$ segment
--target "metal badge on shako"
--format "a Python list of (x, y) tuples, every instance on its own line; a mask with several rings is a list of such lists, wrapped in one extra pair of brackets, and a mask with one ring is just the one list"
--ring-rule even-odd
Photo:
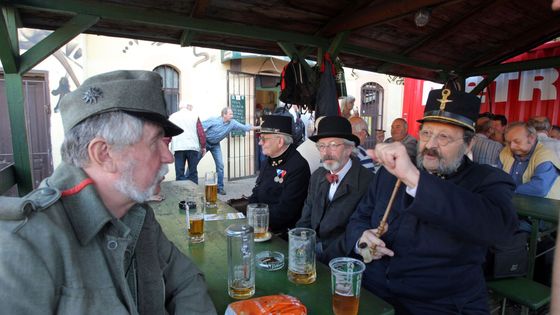
[(284, 170), (280, 169), (276, 169), (277, 176), (275, 178), (274, 176), (274, 181), (280, 183), (280, 184), (283, 183), (284, 179), (283, 179), (287, 172)]

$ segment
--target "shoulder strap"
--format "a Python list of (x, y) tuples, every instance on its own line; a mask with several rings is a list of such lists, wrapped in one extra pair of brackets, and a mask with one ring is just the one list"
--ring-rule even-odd
[(38, 212), (43, 210), (53, 204), (60, 198), (61, 194), (58, 189), (50, 187), (43, 187), (34, 190), (24, 197), (6, 197), (0, 196), (0, 220), (21, 220), (29, 216), (33, 211)]

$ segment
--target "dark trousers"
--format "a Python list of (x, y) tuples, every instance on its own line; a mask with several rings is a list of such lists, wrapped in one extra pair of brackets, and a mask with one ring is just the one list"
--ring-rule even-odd
[[(184, 150), (180, 151), (175, 151), (174, 155), (175, 159), (175, 166), (176, 180), (190, 180), (197, 184), (198, 184), (198, 177), (197, 166), (201, 157), (200, 152), (192, 150)], [(189, 164), (188, 165), (188, 169), (185, 173), (185, 163)]]

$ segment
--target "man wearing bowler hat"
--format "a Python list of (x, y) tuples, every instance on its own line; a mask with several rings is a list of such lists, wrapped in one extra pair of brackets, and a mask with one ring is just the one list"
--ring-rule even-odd
[(353, 134), (350, 122), (342, 116), (326, 116), (318, 123), (318, 133), (308, 139), (315, 141), (322, 160), (323, 165), (312, 174), (307, 198), (306, 198), (301, 219), (297, 222), (296, 226), (310, 228), (316, 231), (316, 258), (326, 264), (334, 257), (346, 256), (347, 251), (345, 243), (344, 235), (348, 221), (360, 199), (361, 199), (374, 175), (373, 173), (361, 165), (360, 161), (353, 153), (355, 149), (360, 143), (359, 138)]
[(114, 71), (89, 78), (78, 88), (62, 98), (60, 108), (65, 135), (61, 150), (63, 162), (50, 177), (44, 180), (40, 188), (22, 198), (0, 197), (0, 302), (4, 314), (17, 314), (217, 314), (208, 294), (203, 275), (190, 259), (186, 257), (167, 239), (155, 218), (153, 210), (146, 202), (152, 195), (158, 193), (169, 163), (173, 163), (173, 156), (168, 148), (170, 137), (180, 134), (182, 130), (167, 119), (162, 91), (162, 80), (158, 73), (148, 71)]
[(262, 153), (268, 157), (261, 167), (255, 186), (249, 199), (249, 203), (264, 203), (269, 205), (269, 227), (273, 233), (283, 233), (294, 226), (301, 215), (301, 211), (307, 192), (310, 174), (308, 163), (294, 147), (292, 135), (292, 119), (286, 116), (264, 115), (260, 131), (259, 144), (262, 148)]
[[(512, 203), (514, 185), (507, 174), (496, 168), (471, 162), (464, 154), (469, 150), (481, 101), (476, 96), (448, 88), (430, 91), (421, 125), (416, 161), (416, 165), (409, 159), (405, 146), (398, 142), (377, 145), (374, 152), (377, 158), (383, 165), (352, 217), (347, 228), (347, 238), (348, 254), (360, 254), (367, 263), (363, 281), (364, 286), (393, 305), (397, 314), (489, 314), (486, 287), (482, 267), (488, 247), (511, 237), (519, 224)], [(377, 228), (386, 210), (398, 179), (401, 183), (395, 197), (384, 234), (377, 238)]]

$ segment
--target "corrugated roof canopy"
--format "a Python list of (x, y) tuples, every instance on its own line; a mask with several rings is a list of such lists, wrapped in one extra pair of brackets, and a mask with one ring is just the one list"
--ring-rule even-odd
[[(16, 10), (20, 25), (25, 27), (56, 30), (78, 15), (91, 16), (99, 18), (85, 33), (132, 38), (161, 42), (267, 54), (293, 54), (297, 52), (306, 58), (315, 59), (319, 48), (336, 52), (345, 66), (395, 75), (441, 81), (447, 79), (450, 72), (462, 76), (502, 70), (492, 66), (559, 36), (560, 32), (560, 15), (550, 9), (550, 0), (368, 0), (338, 0), (334, 1), (316, 0), (239, 0), (163, 0), (159, 1), (139, 0), (131, 1), (121, 0), (99, 1), (73, 0), (46, 1), (34, 0), (0, 0), (0, 5)], [(423, 27), (415, 26), (414, 15), (420, 9), (427, 9), (430, 13), (429, 23)], [(543, 63), (529, 65), (534, 68), (560, 64), (556, 57)]]

